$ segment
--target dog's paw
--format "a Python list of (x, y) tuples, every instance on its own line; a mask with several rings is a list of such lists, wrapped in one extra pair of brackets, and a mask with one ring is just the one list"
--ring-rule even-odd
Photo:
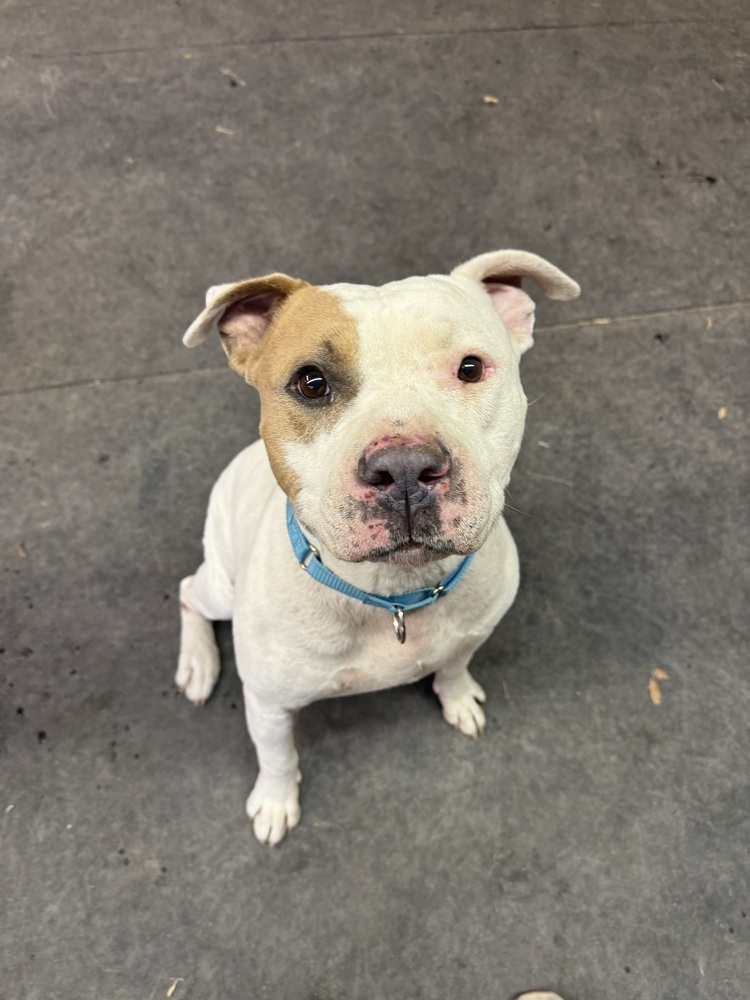
[(545, 991), (532, 991), (517, 995), (516, 1000), (562, 1000), (562, 998), (556, 993)]
[(220, 670), (220, 660), (219, 651), (212, 636), (191, 635), (181, 646), (175, 678), (175, 682), (180, 691), (195, 705), (203, 705), (210, 696), (218, 678)]
[(260, 774), (246, 804), (246, 813), (253, 822), (253, 830), (256, 837), (261, 843), (273, 846), (279, 843), (287, 833), (292, 831), (299, 822), (301, 814), (299, 802), (299, 782), (302, 776), (298, 773), (295, 782), (277, 789)]
[(485, 690), (467, 673), (459, 680), (445, 685), (436, 679), (433, 688), (441, 703), (444, 718), (449, 724), (468, 736), (476, 738), (485, 730), (485, 715), (480, 703), (484, 703), (486, 699)]

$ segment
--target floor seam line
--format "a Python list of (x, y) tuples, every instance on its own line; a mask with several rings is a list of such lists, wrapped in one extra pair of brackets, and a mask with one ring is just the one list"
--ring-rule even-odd
[(717, 311), (750, 305), (750, 299), (741, 299), (730, 302), (693, 306), (678, 307), (662, 310), (656, 310), (639, 313), (617, 315), (610, 317), (597, 317), (581, 320), (535, 327), (535, 332), (550, 332), (592, 326), (606, 326), (638, 320), (651, 319), (705, 312)]
[(232, 370), (227, 365), (190, 369), (176, 369), (172, 371), (150, 372), (124, 375), (73, 380), (68, 382), (45, 384), (28, 387), (18, 390), (0, 390), (0, 398), (5, 398), (44, 392), (83, 388), (93, 388), (123, 383), (151, 381), (162, 379), (179, 378), (192, 375), (213, 374)]
[[(43, 392), (82, 388), (93, 388), (123, 383), (141, 382), (217, 373), (230, 371), (228, 364), (191, 369), (176, 369), (172, 371), (165, 371), (73, 380), (67, 382), (37, 385), (17, 390), (0, 390), (0, 398), (7, 398)], [(635, 321), (699, 313), (708, 313), (746, 306), (750, 306), (750, 299), (739, 299), (731, 302), (689, 306), (608, 317), (596, 317), (562, 324), (539, 325), (535, 328), (535, 333), (548, 333), (590, 327), (601, 327)]]
[(505, 35), (538, 32), (610, 30), (620, 28), (654, 27), (665, 26), (675, 27), (707, 25), (739, 25), (748, 22), (750, 18), (739, 18), (717, 19), (630, 21), (567, 25), (536, 25), (512, 27), (476, 28), (427, 32), (381, 32), (277, 38), (249, 39), (244, 41), (188, 42), (177, 45), (137, 46), (114, 49), (53, 51), (2, 52), (2, 58), (67, 59), (119, 55), (190, 50), (208, 52), (214, 49), (233, 50), (268, 45), (296, 45), (363, 40), (368, 40), (448, 38), (490, 34)]

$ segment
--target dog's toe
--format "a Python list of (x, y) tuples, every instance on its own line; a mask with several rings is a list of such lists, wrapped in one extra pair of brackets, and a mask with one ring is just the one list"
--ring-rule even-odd
[(470, 678), (471, 685), (470, 692), (475, 700), (483, 704), (486, 702), (486, 695), (483, 688), (472, 678)]

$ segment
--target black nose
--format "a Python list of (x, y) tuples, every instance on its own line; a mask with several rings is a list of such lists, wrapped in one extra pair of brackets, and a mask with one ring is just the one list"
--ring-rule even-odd
[(431, 506), (435, 500), (434, 489), (437, 484), (448, 478), (451, 466), (448, 456), (440, 446), (427, 443), (413, 446), (395, 445), (376, 450), (366, 460), (364, 456), (359, 460), (358, 475), (361, 481), (377, 490), (377, 501), (383, 509), (396, 511), (408, 518), (417, 511)]

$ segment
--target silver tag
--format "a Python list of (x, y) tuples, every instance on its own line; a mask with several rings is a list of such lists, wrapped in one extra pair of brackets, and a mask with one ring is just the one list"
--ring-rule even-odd
[(398, 639), (401, 644), (405, 643), (406, 635), (404, 613), (402, 608), (398, 608), (393, 613), (392, 621), (394, 630)]

